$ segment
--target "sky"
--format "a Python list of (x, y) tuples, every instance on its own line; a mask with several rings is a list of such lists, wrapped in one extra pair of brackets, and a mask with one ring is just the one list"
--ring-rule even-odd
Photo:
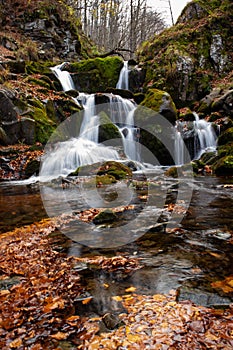
[[(167, 23), (170, 25), (172, 24), (171, 20), (171, 16), (169, 6), (169, 0), (147, 0), (148, 5), (153, 7), (153, 8), (158, 10), (158, 12), (159, 12), (163, 11), (164, 17), (165, 18)], [(175, 23), (181, 12), (187, 3), (191, 1), (189, 0), (170, 0), (172, 12), (173, 13), (174, 23)]]

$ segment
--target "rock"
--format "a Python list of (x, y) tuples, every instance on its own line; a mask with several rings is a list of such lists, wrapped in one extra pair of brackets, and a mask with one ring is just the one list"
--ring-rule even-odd
[(10, 98), (8, 97), (6, 91), (2, 90), (0, 90), (0, 123), (7, 125), (11, 123), (13, 123), (17, 121), (17, 113), (14, 105)]
[(218, 139), (218, 146), (220, 146), (225, 145), (230, 142), (233, 142), (233, 127), (229, 128), (223, 133), (221, 134), (220, 135)]
[(211, 107), (212, 111), (221, 111), (221, 110), (226, 114), (232, 117), (233, 115), (233, 90), (228, 90), (222, 95), (218, 96), (212, 104)]
[(122, 65), (122, 61), (119, 57), (113, 56), (114, 57), (98, 58), (100, 57), (80, 61), (74, 63), (70, 63), (69, 70), (72, 75), (76, 90), (90, 93), (106, 91), (106, 88), (109, 87), (115, 88), (117, 83), (120, 72)]
[(26, 178), (30, 178), (33, 175), (37, 175), (39, 174), (40, 166), (40, 161), (39, 161), (35, 159), (30, 161), (29, 161), (28, 165), (27, 163), (24, 173), (25, 171), (25, 176)]
[(127, 166), (119, 162), (113, 161), (106, 161), (108, 162), (103, 163), (98, 170), (98, 175), (110, 175), (112, 176), (117, 180), (127, 179), (132, 177), (132, 170)]
[(218, 176), (233, 176), (233, 156), (231, 155), (227, 156), (222, 158), (214, 164), (214, 173)]
[(110, 223), (116, 220), (117, 219), (117, 215), (111, 210), (107, 210), (109, 209), (102, 211), (93, 219), (93, 223), (96, 225), (104, 224), (106, 223)]
[(107, 93), (111, 93), (115, 95), (118, 95), (124, 98), (129, 99), (133, 99), (134, 97), (133, 93), (131, 91), (122, 89), (110, 88), (109, 87), (104, 91)]
[(208, 12), (207, 11), (201, 4), (197, 3), (193, 3), (186, 5), (182, 12), (177, 21), (177, 24), (181, 24), (191, 21), (189, 20), (199, 19), (208, 16)]
[(140, 105), (151, 109), (154, 111), (159, 113), (164, 116), (167, 120), (173, 124), (175, 124), (177, 117), (177, 113), (175, 105), (171, 97), (167, 92), (156, 89), (149, 89), (146, 94), (144, 99)]
[(110, 140), (116, 140), (118, 144), (121, 142), (122, 138), (120, 133), (116, 125), (112, 123), (112, 122), (106, 113), (102, 111), (98, 114), (99, 116), (99, 142), (102, 143), (105, 141)]

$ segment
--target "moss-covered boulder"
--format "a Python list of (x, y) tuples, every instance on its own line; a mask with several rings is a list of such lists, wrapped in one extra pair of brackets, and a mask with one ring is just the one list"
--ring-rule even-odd
[(77, 90), (89, 93), (105, 91), (107, 87), (115, 87), (117, 83), (120, 71), (122, 67), (123, 63), (119, 57), (113, 56), (114, 57), (99, 58), (99, 57), (91, 59), (83, 60), (73, 63), (69, 64), (69, 70), (72, 76), (75, 86)]
[(116, 125), (112, 123), (112, 122), (108, 116), (105, 112), (102, 111), (98, 114), (99, 118), (99, 142), (101, 143), (108, 140), (112, 140), (117, 139), (118, 144), (120, 143), (121, 139), (121, 135)]
[(131, 177), (132, 177), (132, 171), (129, 167), (125, 165), (120, 162), (112, 161), (108, 161), (103, 164), (102, 164), (98, 170), (98, 175), (102, 175), (107, 174), (112, 176), (117, 180), (127, 179)]
[(159, 113), (164, 116), (167, 120), (173, 124), (175, 123), (177, 117), (177, 113), (175, 105), (171, 97), (167, 92), (156, 89), (149, 89), (146, 94), (144, 100), (142, 101), (140, 105), (151, 109), (154, 111)]
[(101, 211), (99, 214), (94, 217), (93, 222), (94, 224), (98, 225), (108, 223), (110, 223), (116, 220), (117, 219), (117, 215), (111, 210), (109, 209), (108, 209)]
[(233, 155), (229, 155), (220, 159), (214, 166), (214, 173), (218, 176), (233, 176)]
[(70, 176), (76, 176), (80, 175), (85, 176), (91, 176), (95, 175), (96, 177), (96, 184), (100, 183), (105, 184), (109, 184), (114, 183), (119, 180), (131, 178), (132, 176), (132, 171), (129, 167), (125, 165), (120, 162), (114, 161), (105, 161), (107, 162), (88, 165), (87, 165), (77, 168), (75, 171), (70, 174)]
[(223, 133), (219, 136), (218, 141), (218, 146), (224, 145), (228, 143), (233, 142), (233, 127), (229, 128)]

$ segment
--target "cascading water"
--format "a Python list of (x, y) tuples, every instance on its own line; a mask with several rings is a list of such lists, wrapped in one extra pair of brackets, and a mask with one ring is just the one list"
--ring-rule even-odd
[(123, 89), (128, 90), (129, 88), (129, 80), (128, 78), (129, 74), (128, 61), (124, 61), (124, 64), (121, 70), (120, 74), (119, 79), (116, 86), (117, 89)]
[[(187, 159), (195, 159), (199, 159), (204, 152), (209, 151), (216, 151), (216, 146), (217, 136), (211, 123), (206, 121), (205, 119), (200, 119), (198, 115), (194, 111), (193, 113), (195, 120), (192, 122), (183, 122), (179, 121), (176, 123), (175, 138), (175, 165), (181, 165), (186, 163)], [(189, 151), (189, 155), (187, 158), (187, 151)]]
[(72, 79), (69, 73), (70, 72), (68, 72), (64, 70), (63, 69), (66, 64), (66, 62), (59, 65), (51, 68), (51, 69), (60, 82), (64, 91), (68, 91), (74, 89), (75, 89), (75, 87)]
[[(110, 147), (106, 147), (98, 143), (99, 131), (99, 117), (96, 113), (95, 94), (88, 95), (81, 92), (75, 100), (79, 105), (81, 103), (84, 109), (83, 114), (83, 118), (79, 133), (76, 137), (72, 137), (70, 140), (56, 144), (56, 150), (52, 151), (49, 156), (48, 161), (43, 160), (42, 171), (43, 175), (49, 177), (50, 173), (54, 176), (66, 176), (80, 166), (110, 160), (120, 160), (118, 152)], [(133, 102), (116, 95), (106, 94), (109, 98), (110, 119), (117, 127), (122, 137), (124, 152), (128, 159), (135, 160), (139, 160), (137, 145), (135, 138), (134, 118), (133, 117), (136, 106)], [(75, 89), (74, 84), (69, 72), (62, 70), (65, 64), (62, 64), (51, 69), (60, 81), (64, 91)]]
[(195, 143), (196, 150), (195, 159), (197, 159), (206, 151), (214, 151), (216, 150), (216, 146), (217, 136), (213, 128), (212, 124), (208, 122), (204, 119), (199, 119), (199, 116), (195, 113), (193, 113), (195, 118), (194, 126), (194, 130), (196, 131), (197, 138), (196, 136), (196, 145)]

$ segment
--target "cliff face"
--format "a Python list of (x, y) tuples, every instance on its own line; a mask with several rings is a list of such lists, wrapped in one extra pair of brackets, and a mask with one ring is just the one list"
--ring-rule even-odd
[(92, 49), (92, 45), (86, 36), (83, 34), (79, 20), (73, 15), (73, 11), (67, 4), (65, 0), (58, 1), (52, 0), (35, 0), (31, 1), (21, 0), (9, 0), (0, 2), (0, 58), (19, 59), (36, 61), (37, 60), (66, 60), (82, 58), (87, 58)]
[(177, 22), (175, 26), (166, 30), (149, 42), (145, 42), (138, 52), (139, 59), (146, 72), (145, 88), (150, 87), (158, 88), (169, 92), (176, 103), (179, 106), (199, 100), (209, 93), (218, 80), (225, 78), (232, 75), (233, 41), (232, 31), (233, 23), (233, 6), (232, 2), (228, 0), (220, 1), (216, 0), (210, 1), (195, 0), (187, 4)]

